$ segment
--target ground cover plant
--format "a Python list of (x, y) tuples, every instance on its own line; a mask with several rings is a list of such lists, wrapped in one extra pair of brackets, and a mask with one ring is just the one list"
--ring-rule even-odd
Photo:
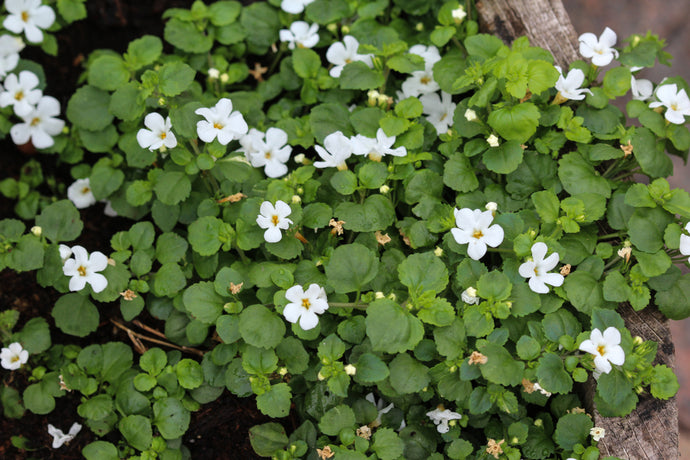
[[(45, 427), (57, 450), (88, 430), (95, 436), (81, 451), (86, 459), (194, 457), (194, 447), (183, 440), (193, 414), (228, 391), (239, 398), (252, 397), (259, 411), (274, 420), (251, 428), (251, 443), (257, 455), (278, 458), (508, 458), (599, 458), (597, 443), (607, 434), (588, 415), (577, 387), (589, 380), (596, 388), (594, 403), (604, 416), (624, 416), (634, 410), (641, 393), (668, 400), (679, 388), (671, 368), (654, 364), (657, 344), (631, 335), (615, 308), (627, 302), (636, 310), (656, 306), (672, 320), (690, 316), (690, 284), (678, 267), (690, 254), (690, 194), (670, 188), (671, 154), (687, 158), (690, 140), (685, 117), (690, 115), (687, 84), (677, 77), (654, 83), (635, 76), (644, 68), (669, 61), (658, 36), (634, 35), (620, 45), (613, 30), (580, 36), (581, 60), (564, 69), (554, 66), (552, 55), (520, 38), (508, 47), (495, 37), (479, 33), (472, 2), (397, 0), (278, 0), (247, 5), (224, 1), (166, 10), (163, 38), (147, 35), (132, 41), (123, 54), (103, 48), (85, 57), (83, 79), (62, 111), (39, 64), (20, 58), (16, 33), (54, 53), (47, 30), (84, 17), (83, 1), (48, 4), (6, 0), (1, 128), (13, 141), (69, 167), (71, 181), (47, 180), (37, 159), (24, 175), (0, 181), (0, 193), (15, 201), (16, 217), (0, 220), (0, 268), (34, 272), (39, 284), (60, 294), (47, 318), (22, 318), (12, 308), (1, 313), (3, 385), (0, 396), (5, 417), (51, 413), (60, 399), (78, 394), (71, 427), (64, 419)], [(78, 244), (88, 224), (83, 214), (92, 207), (104, 208), (104, 219), (127, 219), (126, 228), (112, 234), (106, 252)], [(129, 342), (96, 340), (106, 311), (120, 310), (110, 322), (128, 333)], [(132, 328), (144, 314), (159, 320), (164, 334), (147, 343)], [(34, 448), (17, 432), (15, 446)]]

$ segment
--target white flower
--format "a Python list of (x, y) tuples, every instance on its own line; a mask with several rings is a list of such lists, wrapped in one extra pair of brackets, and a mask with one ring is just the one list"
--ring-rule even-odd
[(546, 244), (542, 242), (537, 242), (531, 247), (532, 259), (520, 265), (519, 270), (519, 274), (524, 277), (529, 279), (529, 286), (534, 292), (542, 294), (549, 293), (549, 288), (545, 285), (560, 286), (563, 284), (564, 279), (563, 275), (556, 273), (548, 273), (548, 271), (556, 267), (559, 261), (559, 256), (557, 252), (544, 259), (548, 249)]
[(371, 160), (379, 161), (383, 156), (388, 155), (403, 157), (407, 154), (406, 148), (403, 146), (393, 149), (391, 148), (396, 140), (396, 136), (387, 136), (382, 128), (378, 128), (375, 139), (369, 138), (359, 134), (351, 139), (351, 144), (354, 155), (369, 156)]
[(318, 314), (322, 314), (328, 309), (328, 305), (323, 288), (313, 282), (305, 292), (301, 285), (296, 285), (288, 289), (285, 293), (286, 299), (290, 301), (284, 308), (283, 314), (288, 322), (293, 323), (299, 322), (300, 327), (304, 330), (310, 330), (317, 326), (318, 322)]
[(265, 241), (269, 243), (274, 243), (279, 242), (282, 238), (281, 230), (289, 229), (289, 225), (293, 223), (287, 216), (291, 214), (291, 209), (289, 205), (282, 200), (278, 200), (274, 207), (269, 201), (265, 201), (261, 204), (260, 213), (257, 217), (256, 221), (260, 228), (266, 229), (264, 236)]
[(335, 167), (341, 170), (348, 169), (345, 162), (352, 154), (353, 150), (350, 139), (345, 136), (339, 131), (330, 134), (324, 138), (324, 148), (316, 144), (314, 148), (323, 161), (318, 161), (314, 162), (314, 166), (318, 168)]
[(441, 96), (437, 93), (426, 94), (418, 98), (423, 105), (423, 113), (427, 114), (426, 120), (433, 125), (437, 129), (437, 134), (441, 134), (447, 132), (449, 128), (453, 123), (453, 119), (456, 105), (452, 100), (452, 96), (448, 93), (441, 91)]
[(469, 287), (461, 293), (461, 297), (462, 301), (466, 303), (471, 305), (473, 304), (477, 304), (480, 302), (480, 298), (477, 295), (477, 290), (473, 287)]
[(408, 52), (414, 54), (421, 56), (424, 60), (426, 69), (431, 70), (436, 62), (440, 61), (441, 57), (439, 51), (437, 47), (433, 45), (426, 46), (421, 44), (418, 44), (411, 47)]
[(281, 29), (279, 32), (279, 37), (281, 42), (288, 42), (288, 49), (293, 49), (297, 46), (303, 48), (312, 48), (319, 42), (318, 28), (318, 24), (315, 23), (310, 25), (303, 21), (296, 21), (291, 24), (289, 29)]
[(59, 252), (63, 263), (72, 256), (72, 249), (68, 246), (60, 243), (59, 248)]
[(18, 77), (16, 74), (9, 74), (4, 81), (4, 90), (0, 94), (0, 107), (6, 107), (12, 104), (15, 114), (21, 117), (26, 115), (32, 111), (43, 95), (42, 90), (38, 89), (39, 81), (38, 77), (32, 72), (24, 70), (20, 72)]
[(637, 79), (633, 76), (631, 76), (631, 86), (632, 98), (635, 100), (645, 101), (652, 97), (654, 90), (653, 85), (651, 81), (646, 79)]
[(28, 41), (34, 43), (39, 43), (43, 41), (43, 34), (41, 30), (49, 28), (55, 20), (55, 14), (51, 7), (42, 4), (41, 0), (5, 0), (5, 7), (9, 13), (3, 22), (3, 26), (8, 30), (17, 34), (24, 32)]
[(103, 253), (96, 251), (89, 255), (85, 248), (81, 246), (75, 246), (71, 248), (74, 258), (70, 258), (65, 261), (63, 267), (63, 272), (66, 276), (70, 276), (69, 287), (70, 291), (79, 291), (85, 287), (86, 283), (90, 284), (94, 292), (98, 293), (104, 290), (107, 286), (108, 282), (105, 276), (97, 272), (105, 270), (108, 263), (108, 259)]
[(586, 97), (584, 93), (592, 94), (591, 90), (582, 88), (580, 88), (586, 78), (582, 70), (575, 68), (571, 69), (565, 77), (560, 66), (554, 66), (559, 73), (559, 77), (555, 85), (556, 89), (563, 98), (571, 100), (581, 100)]
[(248, 140), (248, 147), (251, 143), (251, 150), (244, 151), (253, 167), (264, 167), (264, 171), (267, 177), (274, 178), (280, 177), (286, 174), (288, 169), (285, 163), (289, 160), (290, 155), (292, 151), (292, 147), (287, 145), (288, 137), (286, 132), (278, 128), (272, 127), (267, 130), (265, 135), (265, 139), (259, 138), (256, 131)]
[(60, 114), (60, 105), (56, 98), (49, 96), (44, 96), (38, 102), (37, 106), (29, 113), (21, 117), (24, 122), (14, 125), (10, 130), (10, 134), (14, 144), (21, 145), (31, 141), (36, 148), (41, 149), (50, 147), (54, 145), (54, 141), (52, 136), (58, 135), (62, 130), (65, 124), (64, 121), (54, 117)]
[[(681, 233), (680, 239), (680, 243), (679, 249), (681, 254), (686, 256), (690, 256), (690, 236)], [(685, 232), (690, 232), (690, 222), (688, 222), (685, 227)], [(690, 257), (689, 260), (690, 263)]]
[(221, 145), (226, 145), (234, 139), (238, 139), (243, 135), (247, 134), (248, 126), (240, 112), (236, 111), (232, 111), (232, 103), (230, 99), (222, 97), (214, 107), (210, 108), (200, 108), (195, 110), (195, 114), (203, 116), (206, 119), (197, 122), (197, 133), (200, 139), (208, 144), (216, 138)]
[(79, 209), (86, 208), (96, 203), (96, 200), (92, 192), (89, 178), (77, 179), (73, 184), (68, 187), (67, 194), (68, 199)]
[[(370, 427), (375, 428), (381, 425), (382, 421), (382, 415), (387, 413), (395, 407), (393, 403), (386, 405), (385, 406), (385, 402), (381, 397), (377, 402), (373, 393), (368, 393), (365, 397), (366, 400), (376, 406), (377, 412), (377, 416), (375, 420), (369, 424)], [(405, 421), (403, 420), (398, 430), (399, 431), (405, 427)]]
[(539, 384), (540, 383), (535, 382), (533, 385), (534, 390), (538, 391), (543, 395), (549, 397), (553, 394), (542, 388)]
[(434, 93), (440, 89), (439, 84), (434, 80), (432, 68), (428, 68), (424, 70), (413, 71), (410, 76), (403, 82), (401, 87), (404, 98), (413, 97), (417, 97), (420, 95)]
[(461, 23), (467, 15), (466, 11), (462, 5), (461, 4), (458, 8), (454, 9), (451, 13), (452, 17), (457, 24)]
[(614, 31), (607, 27), (598, 39), (593, 33), (587, 33), (580, 35), (579, 39), (580, 45), (580, 53), (583, 57), (590, 58), (595, 66), (606, 66), (612, 61), (614, 57), (618, 58), (618, 51), (613, 48), (617, 40), (617, 36)]
[(497, 224), (491, 225), (493, 218), (492, 212), (488, 210), (482, 212), (478, 209), (472, 210), (468, 208), (456, 209), (455, 207), (454, 212), (457, 228), (451, 229), (452, 236), (458, 244), (468, 244), (467, 253), (472, 259), (477, 260), (484, 256), (487, 250), (487, 245), (491, 247), (496, 247), (500, 245), (504, 238), (504, 232), (501, 226)]
[(580, 350), (594, 355), (595, 374), (608, 373), (612, 370), (611, 364), (619, 365), (623, 365), (625, 361), (625, 355), (624, 351), (620, 345), (621, 339), (621, 333), (614, 327), (608, 327), (603, 333), (598, 329), (593, 329), (590, 335), (590, 339), (584, 340), (579, 347)]
[(20, 343), (16, 342), (12, 342), (6, 349), (4, 346), (0, 352), (0, 364), (4, 369), (11, 370), (16, 370), (20, 368), (22, 364), (27, 363), (29, 355), (28, 350), (24, 350)]
[(82, 425), (74, 423), (67, 434), (65, 434), (59, 429), (58, 429), (51, 424), (48, 424), (48, 432), (53, 438), (52, 448), (56, 449), (62, 446), (63, 444), (68, 443), (81, 431)]
[(0, 37), (0, 78), (3, 77), (17, 66), (20, 57), (19, 53), (25, 46), (23, 41), (19, 38), (5, 34)]
[(464, 114), (464, 116), (469, 123), (478, 119), (477, 115), (475, 111), (471, 109), (467, 109)]
[(339, 77), (345, 65), (351, 62), (358, 61), (364, 62), (367, 66), (371, 67), (373, 66), (371, 54), (362, 55), (357, 53), (359, 42), (353, 36), (347, 35), (343, 38), (343, 42), (335, 42), (329, 47), (326, 53), (326, 59), (335, 66), (329, 70), (329, 74), (335, 78)]
[(251, 159), (250, 155), (255, 152), (260, 144), (264, 142), (265, 133), (254, 128), (251, 128), (248, 133), (239, 138), (239, 142), (241, 147), (237, 150), (244, 153), (247, 161), (251, 163)]
[(442, 434), (446, 433), (450, 430), (448, 423), (451, 420), (458, 420), (462, 418), (462, 415), (458, 413), (450, 411), (449, 409), (443, 409), (443, 406), (440, 406), (432, 411), (425, 413), (434, 423), (437, 427), (437, 431)]
[(300, 13), (304, 10), (306, 6), (315, 0), (282, 0), (281, 5), (281, 9), (287, 13), (296, 14)]
[(213, 80), (215, 80), (219, 79), (220, 75), (220, 71), (216, 68), (209, 68), (208, 71), (208, 77)]
[(498, 147), (500, 144), (498, 137), (494, 134), (491, 134), (487, 139), (487, 143), (492, 147)]
[(144, 120), (144, 124), (148, 129), (143, 128), (139, 130), (136, 137), (139, 144), (142, 148), (147, 148), (151, 151), (158, 149), (164, 146), (167, 148), (173, 148), (178, 144), (175, 136), (171, 129), (172, 128), (171, 121), (169, 116), (164, 119), (160, 114), (153, 112), (147, 115)]
[(605, 429), (601, 427), (596, 427), (595, 425), (590, 431), (590, 435), (592, 436), (593, 440), (598, 442), (599, 441), (605, 436)]
[(685, 120), (684, 116), (690, 116), (690, 100), (684, 89), (678, 90), (676, 84), (671, 84), (658, 87), (656, 91), (656, 97), (660, 100), (650, 103), (649, 107), (654, 108), (664, 106), (666, 107), (665, 118), (670, 122), (676, 124), (684, 124)]

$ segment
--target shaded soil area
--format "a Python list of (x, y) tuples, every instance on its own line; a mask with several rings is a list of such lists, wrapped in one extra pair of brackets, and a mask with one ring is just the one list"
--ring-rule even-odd
[[(93, 49), (109, 48), (122, 53), (132, 39), (148, 34), (163, 36), (162, 12), (174, 7), (189, 8), (192, 0), (90, 0), (86, 3), (88, 10), (88, 19), (74, 24), (57, 33), (59, 56), (51, 57), (34, 48), (26, 48), (21, 56), (40, 62), (49, 78), (46, 92), (59, 100), (64, 110), (83, 70), (81, 63)], [(190, 450), (194, 459), (246, 459), (257, 458), (250, 445), (248, 431), (250, 427), (270, 420), (256, 409), (254, 398), (239, 399), (226, 391), (215, 401), (204, 406), (192, 416), (190, 427), (183, 441)], [(74, 392), (56, 399), (56, 408), (48, 415), (36, 415), (27, 411), (21, 419), (0, 418), (0, 458), (4, 460), (25, 459), (80, 459), (83, 446), (98, 439), (86, 426), (71, 443), (58, 449), (51, 449), (52, 438), (47, 432), (47, 424), (52, 424), (66, 432), (74, 421), (84, 423), (75, 410), (81, 401), (80, 395)], [(116, 304), (99, 306), (102, 320), (98, 330), (84, 339), (65, 335), (55, 328), (50, 312), (60, 294), (37, 284), (34, 273), (16, 273), (7, 270), (0, 272), (0, 310), (15, 309), (20, 312), (20, 327), (31, 318), (41, 316), (51, 324), (52, 343), (85, 345), (118, 340), (131, 344), (126, 334), (108, 321), (120, 315)], [(109, 239), (115, 232), (128, 229), (132, 222), (119, 218), (104, 218), (102, 203), (81, 211), (85, 226), (81, 237), (73, 243), (106, 253), (110, 252)], [(33, 158), (41, 163), (44, 174), (56, 176), (63, 183), (70, 184), (69, 165), (58, 165), (55, 157), (47, 155), (24, 155), (8, 138), (0, 142), (0, 179), (7, 177), (18, 178), (24, 164)], [(27, 375), (20, 372), (8, 373), (2, 369), (0, 376), (2, 383), (21, 390), (29, 384)], [(12, 201), (0, 196), (0, 218), (15, 218)], [(163, 323), (143, 313), (138, 319), (154, 329), (163, 330)], [(28, 450), (18, 449), (12, 442), (12, 436), (20, 436)], [(116, 431), (101, 439), (117, 444), (119, 436)], [(27, 229), (33, 224), (26, 221)]]

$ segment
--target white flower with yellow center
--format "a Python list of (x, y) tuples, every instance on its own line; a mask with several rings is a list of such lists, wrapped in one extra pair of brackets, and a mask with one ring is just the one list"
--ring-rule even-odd
[(590, 435), (592, 436), (593, 440), (598, 442), (599, 441), (604, 438), (605, 434), (605, 429), (601, 427), (596, 427), (595, 425), (590, 431)]
[(52, 448), (56, 449), (67, 443), (67, 444), (81, 431), (82, 425), (74, 423), (67, 434), (63, 433), (60, 429), (58, 429), (51, 424), (48, 424), (48, 433), (53, 437)]
[(264, 236), (265, 241), (269, 243), (278, 243), (282, 238), (282, 234), (281, 230), (286, 230), (293, 222), (286, 217), (292, 212), (290, 206), (282, 200), (278, 200), (274, 206), (271, 202), (265, 201), (261, 204), (260, 213), (257, 217), (256, 221), (260, 228), (266, 229)]
[(441, 405), (432, 411), (425, 413), (434, 423), (437, 427), (437, 431), (442, 434), (449, 432), (449, 421), (454, 420), (458, 420), (462, 418), (462, 415), (458, 413), (450, 411), (449, 409), (446, 409)]
[(148, 129), (143, 128), (138, 131), (136, 137), (139, 144), (142, 148), (147, 148), (151, 151), (159, 149), (164, 146), (167, 148), (174, 148), (177, 144), (177, 140), (172, 130), (172, 124), (169, 116), (164, 119), (160, 114), (153, 112), (147, 115), (144, 120), (144, 124)]
[(289, 29), (281, 29), (279, 32), (279, 41), (288, 43), (288, 48), (292, 50), (296, 47), (303, 48), (313, 48), (318, 43), (319, 39), (318, 31), (319, 27), (316, 23), (310, 25), (306, 22), (302, 21), (296, 21), (291, 24)]
[(467, 253), (472, 259), (477, 260), (484, 256), (487, 250), (487, 246), (496, 247), (500, 245), (504, 238), (504, 232), (501, 226), (497, 224), (491, 225), (494, 217), (490, 210), (482, 211), (478, 209), (472, 210), (468, 208), (459, 209), (455, 208), (454, 213), (457, 228), (451, 229), (451, 233), (455, 240), (459, 244), (468, 244)]
[(0, 78), (5, 76), (9, 72), (13, 70), (17, 65), (20, 57), (19, 53), (25, 46), (24, 42), (20, 38), (5, 34), (0, 37)]
[(528, 283), (531, 290), (537, 293), (544, 294), (549, 293), (549, 287), (546, 285), (561, 286), (564, 281), (563, 275), (556, 273), (547, 273), (551, 270), (556, 267), (559, 261), (559, 257), (558, 253), (554, 253), (545, 258), (548, 248), (546, 244), (542, 242), (537, 242), (531, 247), (532, 259), (520, 265), (519, 270), (519, 274), (524, 277), (529, 279)]
[(89, 255), (85, 248), (81, 246), (75, 246), (71, 248), (74, 258), (70, 258), (65, 261), (63, 267), (63, 273), (71, 278), (69, 282), (69, 287), (70, 291), (80, 291), (89, 283), (96, 294), (102, 291), (107, 287), (108, 282), (106, 277), (98, 272), (105, 270), (108, 264), (108, 259), (103, 253), (96, 251)]
[(83, 209), (88, 207), (96, 203), (96, 199), (93, 194), (91, 187), (89, 178), (77, 179), (72, 185), (70, 185), (67, 190), (67, 196), (70, 201), (72, 201), (76, 208)]
[(264, 167), (264, 171), (267, 177), (276, 178), (285, 175), (288, 171), (286, 164), (292, 151), (292, 147), (287, 145), (288, 139), (287, 133), (283, 130), (279, 128), (271, 127), (266, 131), (265, 136), (259, 131), (253, 130), (246, 136), (242, 137), (246, 142), (247, 147), (244, 151), (252, 166), (257, 167)]
[(12, 342), (6, 349), (4, 346), (0, 352), (0, 364), (4, 369), (11, 370), (16, 370), (20, 368), (22, 364), (27, 363), (29, 355), (28, 350), (24, 350), (20, 343), (16, 342)]
[(326, 58), (329, 63), (334, 64), (329, 73), (332, 77), (336, 78), (340, 76), (345, 65), (357, 61), (364, 62), (368, 67), (373, 67), (372, 54), (357, 54), (359, 43), (355, 37), (347, 35), (343, 38), (343, 42), (335, 42), (329, 47), (326, 53)]
[(297, 323), (299, 320), (299, 326), (304, 330), (310, 330), (317, 326), (318, 322), (318, 315), (324, 313), (328, 308), (327, 300), (323, 288), (316, 284), (312, 283), (305, 292), (301, 285), (296, 285), (288, 289), (285, 293), (286, 299), (290, 301), (284, 308), (283, 314), (287, 321), (291, 323)]
[(4, 28), (14, 33), (19, 34), (24, 32), (28, 41), (34, 43), (39, 43), (43, 41), (43, 34), (41, 30), (49, 28), (55, 21), (55, 13), (51, 7), (42, 4), (41, 0), (5, 0), (5, 7), (9, 14), (3, 21)]
[(351, 140), (352, 149), (354, 155), (367, 156), (372, 160), (376, 161), (380, 161), (382, 157), (389, 155), (402, 157), (407, 154), (406, 148), (403, 146), (393, 149), (392, 147), (396, 140), (396, 136), (387, 136), (382, 128), (378, 128), (375, 139), (360, 135), (354, 136)]
[(690, 99), (684, 89), (678, 89), (676, 84), (669, 84), (658, 87), (655, 94), (659, 101), (652, 102), (649, 106), (653, 108), (665, 106), (667, 109), (664, 115), (669, 122), (676, 124), (685, 124), (685, 116), (690, 116)]
[(234, 139), (239, 139), (248, 132), (248, 126), (240, 112), (232, 110), (233, 106), (231, 100), (227, 98), (221, 98), (215, 106), (211, 108), (200, 108), (195, 110), (195, 114), (203, 116), (206, 119), (197, 122), (197, 133), (200, 139), (207, 143), (212, 142), (216, 137), (221, 145), (226, 145)]
[(441, 96), (437, 93), (426, 94), (420, 97), (419, 99), (423, 106), (423, 113), (427, 115), (426, 120), (436, 128), (438, 134), (446, 133), (452, 124), (455, 110), (457, 105), (452, 100), (452, 96), (448, 93), (441, 91)]
[(53, 137), (61, 133), (66, 122), (55, 117), (60, 114), (60, 105), (56, 98), (49, 96), (43, 96), (38, 102), (37, 106), (31, 110), (28, 114), (21, 116), (24, 122), (14, 125), (10, 130), (10, 134), (13, 141), (16, 145), (22, 145), (31, 141), (34, 146), (39, 149), (47, 148), (54, 145)]
[(593, 329), (589, 339), (583, 341), (579, 347), (580, 350), (594, 355), (595, 377), (603, 373), (609, 373), (612, 369), (612, 364), (619, 365), (623, 365), (625, 361), (625, 355), (624, 351), (620, 345), (621, 341), (621, 333), (614, 327), (608, 327), (603, 333), (598, 329)]
[(613, 48), (617, 40), (617, 34), (611, 29), (607, 27), (598, 39), (593, 33), (586, 33), (579, 36), (580, 47), (579, 48), (581, 55), (586, 58), (591, 58), (593, 64), (600, 67), (607, 65), (616, 57), (618, 57), (618, 51)]
[(323, 161), (317, 161), (313, 163), (315, 167), (320, 168), (335, 167), (340, 170), (347, 169), (346, 161), (353, 153), (352, 141), (339, 130), (326, 136), (323, 143), (324, 147), (317, 145), (313, 146)]
[(42, 90), (37, 88), (39, 84), (39, 78), (32, 72), (24, 70), (20, 72), (18, 77), (16, 74), (9, 74), (3, 83), (4, 89), (0, 94), (0, 107), (12, 106), (16, 115), (22, 117), (27, 115), (32, 111), (43, 95)]
[(556, 90), (558, 91), (561, 97), (570, 100), (582, 100), (587, 96), (583, 93), (593, 94), (591, 90), (581, 87), (585, 79), (585, 75), (582, 70), (575, 68), (571, 69), (565, 77), (560, 66), (554, 66), (560, 75), (555, 85)]

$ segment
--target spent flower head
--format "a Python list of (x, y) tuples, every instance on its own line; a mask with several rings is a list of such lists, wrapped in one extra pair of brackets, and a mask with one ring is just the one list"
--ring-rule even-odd
[(53, 437), (52, 448), (56, 449), (62, 446), (63, 444), (68, 443), (81, 431), (82, 425), (75, 422), (70, 428), (67, 434), (63, 433), (60, 429), (58, 429), (51, 424), (48, 424), (48, 433)]

